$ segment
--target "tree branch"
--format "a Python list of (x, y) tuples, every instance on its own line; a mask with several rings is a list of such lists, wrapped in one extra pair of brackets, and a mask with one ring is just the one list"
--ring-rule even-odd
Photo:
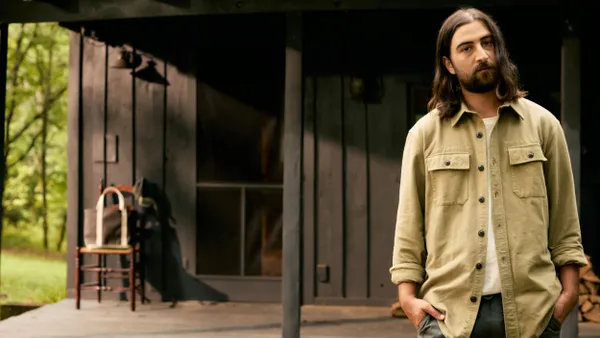
[(15, 54), (15, 60), (10, 72), (11, 76), (11, 98), (9, 102), (9, 107), (5, 122), (5, 133), (4, 138), (5, 142), (3, 152), (6, 159), (10, 151), (9, 147), (10, 143), (10, 126), (17, 107), (16, 96), (14, 92), (19, 86), (19, 70), (28, 52), (36, 41), (38, 32), (38, 26), (37, 22), (34, 26), (31, 39), (25, 48), (21, 50), (24, 38), (26, 37), (25, 24), (21, 24), (21, 30), (18, 38), (17, 39), (17, 47), (14, 52)]
[(34, 116), (31, 120), (24, 124), (24, 126), (9, 140), (8, 141), (5, 146), (12, 144), (15, 140), (19, 138), (30, 128), (33, 123), (41, 118), (44, 112), (42, 111)]
[(41, 135), (42, 137), (42, 130), (41, 130), (32, 138), (28, 147), (21, 155), (17, 160), (12, 162), (13, 163), (6, 163), (6, 171), (7, 171), (13, 167), (13, 166), (22, 161), (27, 157), (30, 152), (35, 146), (37, 140)]

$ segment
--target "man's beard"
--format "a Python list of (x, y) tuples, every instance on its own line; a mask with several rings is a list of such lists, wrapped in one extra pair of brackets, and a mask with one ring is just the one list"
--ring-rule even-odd
[(465, 90), (474, 93), (480, 94), (489, 92), (496, 89), (498, 82), (498, 72), (496, 66), (485, 63), (486, 64), (480, 64), (470, 75), (466, 76), (464, 74), (458, 73), (458, 77), (461, 87)]

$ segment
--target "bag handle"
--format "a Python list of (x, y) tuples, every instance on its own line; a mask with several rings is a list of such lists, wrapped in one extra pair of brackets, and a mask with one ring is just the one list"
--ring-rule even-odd
[(104, 203), (105, 195), (109, 192), (113, 192), (117, 194), (119, 201), (119, 209), (121, 212), (121, 246), (127, 246), (128, 231), (127, 220), (128, 219), (124, 196), (117, 188), (113, 187), (107, 187), (103, 191), (98, 200), (96, 207), (96, 246), (103, 246), (103, 215)]

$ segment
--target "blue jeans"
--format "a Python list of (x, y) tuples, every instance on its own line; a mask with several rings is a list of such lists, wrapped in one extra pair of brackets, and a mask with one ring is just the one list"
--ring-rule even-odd
[[(482, 337), (485, 338), (505, 338), (505, 330), (501, 296), (499, 295), (482, 296), (480, 307), (471, 337), (476, 338)], [(439, 326), (437, 320), (428, 314), (419, 325), (417, 332), (419, 338), (444, 338)], [(539, 338), (560, 338), (561, 325), (553, 316), (551, 321)]]

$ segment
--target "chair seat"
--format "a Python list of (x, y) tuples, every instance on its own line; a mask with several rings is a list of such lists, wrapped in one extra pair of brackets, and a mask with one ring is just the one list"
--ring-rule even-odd
[(131, 246), (111, 245), (104, 245), (102, 246), (91, 246), (83, 247), (79, 249), (80, 253), (85, 254), (126, 254), (131, 253), (135, 248)]

